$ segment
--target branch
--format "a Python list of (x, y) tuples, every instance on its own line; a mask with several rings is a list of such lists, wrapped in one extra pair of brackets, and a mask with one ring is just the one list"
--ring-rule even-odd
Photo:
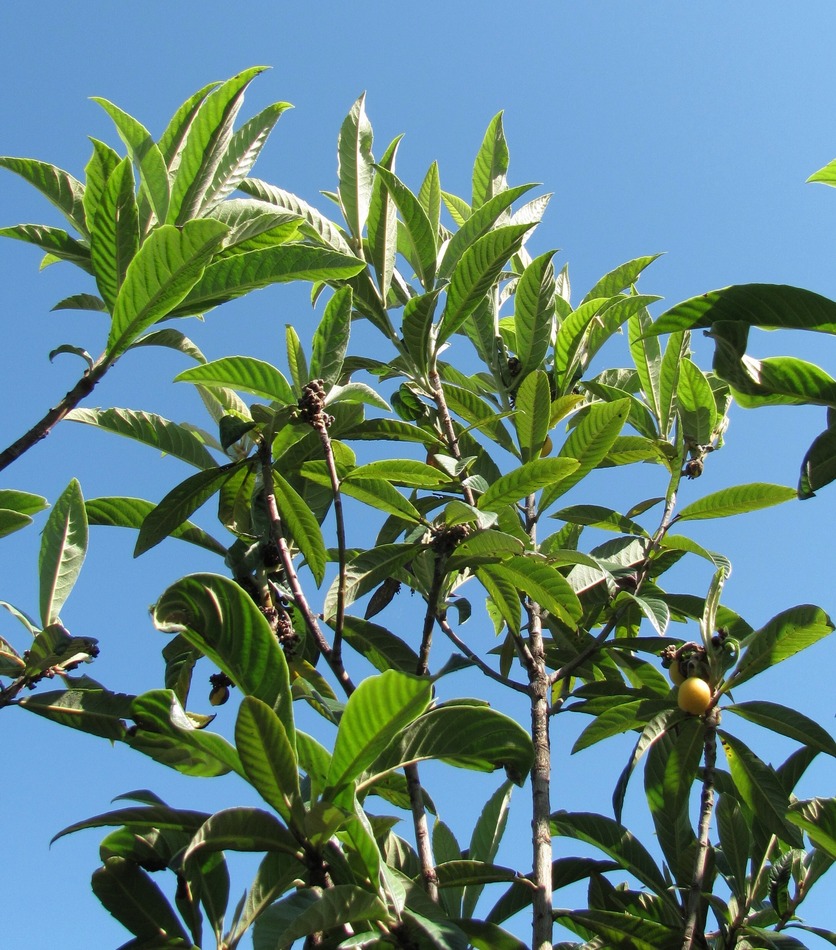
[(343, 665), (340, 656), (335, 657), (320, 627), (316, 616), (307, 601), (296, 573), (291, 554), (286, 541), (274, 493), (271, 450), (266, 440), (262, 440), (258, 450), (262, 468), (263, 492), (270, 521), (273, 538), (279, 550), (281, 561), (294, 602), (304, 618), (307, 628), (321, 653), (347, 695), (351, 694), (355, 688)]
[(5, 469), (31, 448), (46, 437), (54, 427), (59, 422), (86, 397), (91, 393), (111, 364), (104, 362), (101, 358), (91, 369), (86, 371), (72, 389), (68, 391), (60, 402), (46, 413), (43, 418), (19, 438), (0, 453), (0, 471)]
[(438, 617), (438, 623), (441, 630), (456, 647), (476, 666), (480, 669), (483, 674), (506, 687), (525, 694), (529, 694), (529, 688), (523, 684), (502, 675), (494, 670), (487, 664), (463, 641), (459, 638), (445, 618)]
[(716, 764), (716, 732), (719, 720), (719, 713), (715, 707), (707, 715), (705, 729), (704, 750), (704, 760), (705, 764), (701, 800), (701, 807), (697, 839), (697, 847), (694, 865), (694, 875), (688, 895), (686, 923), (683, 935), (682, 950), (692, 950), (697, 940), (701, 947), (702, 927), (699, 923), (703, 892), (706, 884), (706, 874), (710, 844), (709, 835), (714, 803), (714, 780)]
[(417, 764), (412, 763), (404, 766), (404, 772), (407, 782), (416, 840), (416, 848), (421, 868), (422, 877), (426, 891), (431, 900), (437, 903), (439, 899), (438, 881), (424, 804), (421, 784)]
[(332, 651), (334, 661), (341, 664), (342, 643), (345, 615), (346, 559), (346, 537), (340, 483), (326, 419), (320, 419), (312, 425), (318, 433), (322, 444), (333, 493), (338, 552), (338, 584), (335, 629)]
[[(455, 432), (454, 424), (447, 405), (440, 376), (437, 369), (433, 368), (429, 374), (429, 379), (432, 389), (432, 395), (437, 407), (448, 447), (455, 458), (461, 460), (462, 456), (458, 444), (458, 439)], [(462, 483), (463, 497), (467, 504), (475, 506), (476, 500), (470, 487)]]

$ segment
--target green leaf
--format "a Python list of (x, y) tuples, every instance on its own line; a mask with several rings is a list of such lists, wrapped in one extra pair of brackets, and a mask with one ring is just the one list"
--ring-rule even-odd
[[(203, 823), (197, 828), (183, 857), (188, 862), (199, 852), (231, 850), (246, 852), (274, 851), (290, 855), (299, 855), (299, 844), (289, 831), (272, 814), (256, 808), (239, 806), (222, 810), (212, 815), (206, 815)], [(300, 870), (297, 865), (297, 877)]]
[(578, 424), (572, 431), (561, 449), (558, 458), (575, 459), (580, 463), (573, 473), (561, 481), (553, 489), (544, 490), (540, 503), (540, 510), (544, 511), (555, 500), (584, 478), (587, 474), (599, 464), (607, 454), (624, 425), (630, 412), (630, 399), (620, 399), (613, 402), (593, 404)]
[(104, 827), (124, 827), (130, 830), (144, 831), (150, 827), (162, 831), (170, 830), (176, 832), (196, 832), (211, 815), (204, 812), (171, 808), (163, 803), (150, 792), (139, 797), (139, 793), (132, 793), (118, 797), (156, 802), (147, 806), (122, 808), (71, 824), (60, 831), (50, 840), (50, 844), (67, 835), (81, 830)]
[(124, 282), (129, 264), (138, 251), (140, 242), (139, 227), (139, 213), (134, 192), (134, 180), (130, 161), (126, 157), (114, 170), (107, 180), (94, 218), (91, 222), (90, 254), (96, 277), (97, 287), (109, 310), (114, 309), (119, 290)]
[(303, 827), (305, 811), (299, 785), (298, 766), (295, 753), (282, 722), (272, 709), (261, 701), (251, 696), (246, 696), (240, 705), (235, 728), (235, 741), (246, 777), (263, 799), (274, 808), (287, 823)]
[(563, 458), (536, 458), (502, 476), (490, 486), (478, 500), (477, 506), (480, 511), (493, 511), (500, 512), (507, 506), (543, 488), (556, 484), (573, 475), (580, 465), (575, 459)]
[(671, 896), (668, 883), (647, 850), (624, 826), (605, 816), (589, 813), (558, 811), (551, 815), (550, 819), (552, 835), (569, 837), (592, 845), (605, 853), (667, 903), (676, 907), (675, 899)]
[(541, 370), (537, 369), (525, 376), (516, 393), (514, 423), (516, 429), (523, 462), (529, 462), (540, 457), (551, 425), (551, 396), (548, 376)]
[(306, 233), (310, 234), (319, 244), (346, 255), (352, 254), (352, 250), (339, 227), (307, 203), (290, 193), (255, 178), (246, 178), (238, 184), (240, 190), (261, 200), (291, 212), (304, 220)]
[(179, 331), (172, 328), (166, 328), (154, 331), (138, 339), (131, 345), (130, 349), (145, 346), (161, 346), (175, 350), (189, 357), (199, 363), (207, 363), (206, 359), (198, 347), (187, 337)]
[(549, 517), (573, 524), (589, 526), (624, 534), (630, 534), (642, 537), (649, 537), (647, 533), (643, 527), (631, 519), (609, 508), (596, 505), (575, 505), (556, 512)]
[(491, 198), (506, 189), (506, 175), (509, 163), (509, 153), (503, 127), (503, 113), (499, 112), (490, 122), (475, 160), (472, 178), (472, 204), (474, 211)]
[[(379, 546), (360, 553), (348, 561), (346, 569), (345, 602), (346, 607), (362, 596), (387, 577), (396, 575), (399, 569), (416, 557), (423, 548), (421, 544), (388, 544)], [(337, 580), (326, 595), (323, 611), (326, 621), (335, 615)]]
[(700, 445), (710, 444), (716, 425), (717, 410), (714, 395), (707, 378), (690, 359), (684, 358), (680, 363), (677, 390), (677, 407), (685, 439)]
[(319, 523), (307, 503), (282, 475), (274, 467), (273, 472), (273, 485), (276, 503), (282, 520), (292, 539), (302, 553), (318, 587), (324, 579), (327, 554)]
[(43, 496), (24, 491), (11, 489), (0, 489), (0, 509), (6, 510), (24, 515), (34, 515), (48, 508), (49, 504)]
[(222, 386), (249, 393), (286, 405), (296, 404), (296, 399), (288, 382), (280, 371), (268, 362), (253, 357), (243, 356), (230, 356), (189, 368), (176, 376), (173, 381), (190, 382), (207, 386)]
[(315, 887), (300, 889), (290, 896), (274, 903), (257, 919), (253, 928), (253, 950), (275, 950), (279, 947), (289, 947), (298, 939), (313, 933), (326, 932), (334, 928), (357, 921), (386, 921), (389, 917), (387, 909), (377, 896), (353, 884), (338, 884), (325, 890)]
[(338, 188), (339, 202), (350, 231), (355, 238), (360, 238), (365, 226), (370, 204), (374, 174), (372, 149), (373, 131), (364, 109), (365, 92), (355, 102), (342, 124), (338, 138)]
[(339, 381), (349, 340), (351, 320), (352, 292), (350, 287), (341, 287), (333, 296), (326, 307), (322, 318), (313, 335), (310, 369), (311, 378), (320, 378), (327, 390)]
[(381, 673), (391, 668), (409, 674), (418, 668), (419, 656), (408, 644), (385, 628), (358, 617), (346, 616), (344, 624), (343, 637), (348, 644), (364, 657)]
[(190, 515), (211, 497), (220, 490), (224, 483), (241, 468), (248, 465), (247, 459), (222, 466), (201, 471), (191, 476), (172, 489), (152, 511), (144, 518), (134, 550), (135, 558), (155, 546), (186, 522)]
[(171, 938), (183, 940), (186, 947), (191, 943), (177, 916), (165, 897), (147, 872), (131, 861), (116, 857), (111, 857), (93, 873), (91, 884), (93, 892), (108, 911), (133, 934), (145, 940)]
[(201, 101), (189, 125), (174, 173), (171, 188), (171, 198), (167, 219), (168, 223), (180, 225), (199, 215), (206, 206), (211, 204), (214, 197), (212, 190), (220, 164), (229, 153), (234, 121), (242, 103), (245, 89), (256, 75), (266, 67), (252, 67), (229, 79)]
[(661, 255), (656, 253), (655, 255), (640, 257), (623, 264), (604, 275), (591, 289), (586, 295), (581, 303), (584, 304), (595, 298), (609, 298), (624, 291), (635, 283), (641, 273)]
[[(491, 871), (506, 827), (513, 784), (506, 780), (489, 799), (476, 822), (471, 838), (468, 856), (474, 862), (483, 862), (483, 868), (471, 868), (469, 874)], [(478, 900), (483, 890), (482, 884), (491, 882), (466, 880), (462, 882), (467, 886), (464, 893), (462, 908), (462, 915), (473, 918)]]
[(803, 458), (797, 492), (799, 498), (805, 500), (813, 497), (816, 491), (836, 479), (836, 428), (828, 428), (815, 439)]
[(525, 729), (512, 719), (485, 705), (470, 705), (465, 700), (461, 704), (443, 705), (430, 709), (403, 730), (371, 765), (371, 776), (364, 784), (373, 784), (377, 776), (401, 767), (406, 764), (427, 759), (440, 759), (457, 767), (487, 772), (504, 767), (510, 780), (519, 786), (523, 784), (532, 766), (534, 753), (530, 737)]
[(703, 294), (680, 303), (663, 314), (647, 332), (657, 334), (702, 327), (708, 327), (717, 322), (729, 322), (758, 327), (815, 330), (832, 333), (836, 332), (836, 302), (813, 292), (790, 286), (753, 283), (732, 286)]
[(59, 724), (114, 741), (125, 739), (127, 726), (124, 721), (130, 714), (130, 707), (134, 697), (124, 694), (116, 694), (104, 689), (71, 688), (62, 690), (30, 693), (17, 701), (20, 707)]
[(726, 681), (726, 688), (736, 688), (739, 684), (772, 667), (822, 639), (836, 629), (830, 618), (821, 608), (811, 605), (801, 605), (782, 612), (775, 616), (762, 628), (751, 634), (745, 642), (745, 650), (736, 668)]
[(83, 236), (89, 235), (86, 223), (83, 201), (84, 187), (79, 181), (67, 172), (51, 164), (31, 159), (0, 156), (0, 166), (17, 174), (40, 191), (65, 217), (74, 228)]
[(381, 166), (377, 166), (377, 172), (401, 215), (408, 247), (405, 251), (405, 255), (414, 268), (421, 283), (427, 292), (432, 290), (435, 274), (437, 251), (435, 231), (418, 199), (400, 180), (394, 173)]
[(620, 911), (613, 911), (592, 909), (578, 910), (562, 910), (555, 910), (555, 921), (586, 936), (592, 934), (598, 937), (597, 946), (605, 946), (611, 950), (677, 950), (682, 944), (681, 928), (674, 928), (651, 919), (630, 915)]
[(226, 225), (208, 219), (188, 222), (181, 229), (168, 225), (157, 228), (149, 236), (129, 265), (115, 304), (107, 348), (108, 359), (113, 361), (125, 351), (143, 331), (170, 313), (187, 295), (199, 280), (207, 264), (227, 233)]
[(778, 704), (766, 701), (751, 701), (722, 707), (726, 710), (745, 719), (779, 734), (784, 735), (803, 744), (832, 756), (836, 756), (836, 743), (829, 733), (817, 723), (794, 709)]
[(685, 358), (690, 350), (690, 334), (686, 332), (679, 332), (671, 334), (663, 355), (659, 375), (659, 432), (662, 438), (667, 438), (670, 431), (671, 423), (674, 417), (675, 397), (678, 387), (681, 361)]
[(27, 526), (32, 523), (32, 518), (26, 515), (0, 507), (0, 538), (7, 536)]
[(66, 309), (91, 311), (98, 312), (106, 312), (107, 309), (102, 299), (94, 295), (81, 293), (63, 299), (52, 307), (52, 311), (66, 310)]
[(836, 798), (814, 798), (806, 801), (793, 801), (789, 806), (787, 817), (789, 821), (805, 830), (815, 845), (836, 861)]
[(695, 520), (703, 520), (724, 517), (759, 510), (796, 498), (796, 491), (788, 487), (765, 483), (750, 483), (722, 489), (684, 507), (676, 517), (676, 521)]
[(122, 160), (120, 155), (108, 145), (92, 137), (93, 152), (85, 169), (85, 184), (83, 198), (85, 217), (89, 227), (93, 227), (97, 210), (99, 206), (108, 180)]
[(526, 235), (532, 226), (528, 224), (498, 227), (479, 238), (463, 253), (452, 274), (447, 290), (447, 297), (438, 332), (438, 344), (442, 343), (459, 330), (463, 323), (476, 309), (488, 291), (498, 279), (513, 255), (518, 252)]
[(125, 740), (131, 747), (184, 774), (205, 777), (215, 777), (233, 771), (243, 775), (244, 771), (234, 748), (221, 736), (210, 732), (193, 722), (183, 708), (172, 690), (152, 690), (135, 698), (131, 705), (130, 716), (137, 725), (129, 731)]
[(788, 806), (788, 795), (774, 769), (759, 758), (741, 741), (722, 730), (718, 731), (734, 785), (741, 799), (770, 833), (794, 847), (801, 847), (801, 837), (785, 819)]
[(490, 569), (493, 573), (511, 581), (520, 591), (574, 629), (582, 614), (582, 607), (573, 589), (557, 568), (543, 559), (529, 556), (516, 556), (506, 560)]
[(76, 408), (66, 415), (66, 419), (93, 426), (130, 438), (157, 449), (164, 454), (176, 457), (200, 469), (212, 469), (217, 464), (205, 447), (203, 442), (192, 430), (152, 413), (117, 408), (105, 409), (92, 409)]
[(656, 420), (661, 420), (660, 399), (660, 379), (662, 362), (659, 342), (656, 338), (644, 336), (651, 322), (647, 309), (642, 309), (628, 318), (628, 332), (630, 349), (645, 398)]
[[(368, 217), (368, 238), (369, 256), (375, 270), (381, 301), (385, 303), (390, 292), (395, 265), (398, 231), (396, 206), (380, 175), (375, 175), (373, 180)], [(397, 136), (388, 147), (380, 163), (380, 167), (394, 173), (397, 152), (402, 136)]]
[(399, 732), (411, 723), (427, 709), (432, 697), (432, 686), (429, 680), (391, 670), (365, 679), (350, 696), (340, 721), (327, 780), (329, 786), (337, 790), (346, 786), (368, 768)]
[(130, 158), (140, 171), (140, 196), (147, 200), (158, 222), (165, 222), (169, 207), (169, 180), (168, 173), (162, 153), (146, 128), (139, 122), (106, 99), (93, 97), (93, 101), (97, 102), (111, 118), (128, 150)]
[(554, 308), (555, 280), (552, 259), (556, 251), (549, 251), (532, 261), (525, 269), (517, 287), (514, 299), (515, 308), (514, 321), (516, 336), (516, 354), (522, 365), (523, 374), (539, 369), (549, 347), (554, 323)]
[(72, 237), (65, 230), (42, 225), (20, 224), (0, 229), (0, 235), (25, 242), (39, 248), (55, 258), (75, 264), (88, 273), (93, 273), (90, 250), (86, 245)]
[(83, 496), (78, 481), (73, 479), (55, 503), (45, 524), (42, 536), (39, 557), (39, 601), (42, 624), (46, 626), (58, 620), (60, 611), (77, 580), (86, 555), (88, 540), (88, 526)]
[(404, 518), (415, 523), (422, 523), (423, 519), (417, 508), (391, 485), (389, 481), (379, 478), (353, 477), (342, 482), (341, 489), (343, 494), (358, 499), (366, 504), (399, 518)]
[(736, 799), (730, 794), (721, 794), (715, 810), (722, 853), (732, 872), (728, 882), (734, 895), (740, 900), (745, 900), (747, 889), (747, 868), (751, 845), (751, 833), (749, 825)]
[(350, 481), (356, 478), (385, 479), (392, 483), (412, 488), (420, 488), (437, 487), (448, 480), (446, 476), (436, 468), (420, 461), (408, 459), (385, 459), (371, 462), (354, 468), (344, 476), (343, 482)]
[(193, 574), (181, 579), (167, 589), (153, 608), (152, 617), (156, 628), (167, 633), (179, 633), (208, 657), (246, 694), (260, 699), (274, 709), (282, 720), (291, 742), (294, 743), (294, 724), (287, 663), (270, 625), (249, 595), (236, 583), (222, 576), (209, 574)]
[[(142, 499), (119, 496), (102, 497), (85, 500), (88, 524), (131, 528), (139, 530), (144, 520), (156, 506), (152, 502)], [(226, 557), (227, 550), (223, 545), (193, 523), (186, 521), (170, 533), (170, 537), (187, 541), (223, 557)]]
[(210, 264), (180, 305), (172, 310), (171, 316), (185, 316), (199, 313), (256, 290), (278, 283), (297, 280), (326, 281), (347, 279), (363, 269), (364, 263), (357, 258), (325, 248), (299, 244), (286, 244), (223, 257)]

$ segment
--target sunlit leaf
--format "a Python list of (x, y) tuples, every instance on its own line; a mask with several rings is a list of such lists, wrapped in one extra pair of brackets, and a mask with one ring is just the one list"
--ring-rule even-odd
[(39, 600), (41, 620), (44, 626), (58, 620), (59, 613), (77, 580), (87, 552), (88, 536), (88, 525), (83, 496), (78, 481), (73, 479), (55, 503), (46, 522), (42, 536), (38, 563), (39, 575)]
[(789, 806), (787, 817), (791, 822), (806, 831), (815, 845), (823, 850), (836, 861), (836, 798), (814, 798), (806, 801), (793, 801)]
[(228, 356), (187, 369), (176, 376), (175, 381), (198, 383), (205, 386), (222, 386), (249, 393), (287, 405), (296, 403), (296, 399), (288, 382), (280, 371), (268, 362), (250, 356)]
[(684, 507), (676, 517), (676, 521), (693, 520), (701, 520), (725, 517), (758, 510), (796, 498), (795, 490), (784, 486), (765, 483), (750, 483), (722, 489)]
[(327, 390), (339, 380), (349, 340), (351, 320), (352, 292), (349, 287), (342, 287), (333, 296), (326, 307), (322, 319), (313, 334), (310, 368), (311, 378), (322, 380)]
[(801, 471), (797, 492), (800, 499), (808, 499), (814, 496), (815, 492), (836, 479), (836, 428), (828, 428), (815, 438), (802, 460)]
[(111, 692), (105, 689), (88, 689), (70, 688), (56, 691), (39, 691), (23, 696), (19, 701), (20, 707), (62, 725), (114, 741), (124, 739), (127, 727), (124, 720), (129, 717), (133, 696)]
[(472, 179), (472, 205), (475, 210), (495, 195), (506, 189), (506, 175), (509, 163), (509, 153), (503, 127), (503, 113), (499, 112), (491, 121), (487, 129), (474, 164)]
[(513, 504), (547, 486), (551, 486), (571, 476), (579, 466), (578, 460), (568, 458), (539, 458), (528, 462), (503, 476), (491, 485), (478, 499), (477, 506), (480, 511), (500, 511), (509, 504)]
[(395, 174), (382, 166), (378, 166), (377, 171), (399, 212), (404, 226), (404, 232), (409, 245), (406, 257), (415, 269), (421, 283), (427, 291), (432, 290), (435, 272), (437, 250), (436, 245), (436, 235), (427, 215), (417, 198), (400, 180)]
[(0, 166), (17, 174), (40, 191), (67, 219), (82, 235), (88, 236), (83, 202), (84, 186), (69, 173), (51, 164), (31, 159), (0, 156)]
[(0, 237), (7, 237), (33, 245), (58, 259), (72, 263), (89, 273), (93, 273), (90, 248), (61, 229), (43, 225), (19, 224), (0, 229)]

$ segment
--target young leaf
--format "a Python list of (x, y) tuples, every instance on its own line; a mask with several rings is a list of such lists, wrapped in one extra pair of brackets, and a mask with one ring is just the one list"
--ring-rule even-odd
[(371, 195), (374, 174), (372, 149), (373, 133), (364, 109), (365, 93), (356, 100), (343, 122), (338, 139), (338, 191), (340, 204), (350, 231), (355, 238), (360, 238), (366, 223)]
[(189, 222), (180, 229), (169, 225), (157, 228), (147, 239), (131, 262), (115, 303), (107, 348), (107, 358), (112, 361), (119, 357), (143, 331), (170, 313), (187, 295), (199, 280), (207, 264), (227, 233), (226, 225), (208, 219)]
[(541, 456), (551, 424), (551, 396), (548, 376), (542, 370), (536, 369), (524, 377), (517, 391), (514, 420), (523, 462), (528, 462)]
[(89, 247), (73, 238), (62, 229), (42, 225), (20, 224), (0, 229), (0, 235), (29, 243), (41, 249), (54, 258), (72, 263), (89, 273), (94, 273), (94, 268), (91, 259)]
[(433, 290), (437, 254), (436, 235), (427, 215), (417, 198), (393, 173), (381, 166), (377, 166), (377, 174), (382, 180), (401, 216), (408, 245), (405, 249), (405, 256), (414, 268), (419, 279), (426, 291)]
[(96, 277), (97, 287), (109, 310), (113, 311), (119, 290), (125, 279), (128, 266), (138, 250), (140, 241), (139, 228), (139, 213), (134, 193), (134, 180), (130, 161), (126, 157), (113, 171), (105, 183), (95, 216), (90, 222), (91, 229), (90, 254)]
[(281, 474), (274, 467), (273, 474), (273, 484), (276, 502), (281, 518), (294, 542), (302, 553), (317, 585), (321, 585), (324, 578), (327, 555), (319, 523), (310, 508), (299, 494)]
[(503, 129), (503, 113), (499, 112), (491, 121), (487, 129), (474, 164), (472, 179), (472, 206), (474, 210), (478, 208), (491, 198), (506, 189), (506, 175), (509, 164), (509, 152)]
[[(717, 423), (717, 413), (714, 395), (707, 378), (689, 358), (681, 359), (679, 376), (676, 394), (678, 411), (681, 422), (682, 432), (686, 439), (699, 445), (706, 445), (710, 443)], [(648, 341), (655, 339), (649, 336)]]
[(288, 668), (284, 655), (269, 624), (250, 596), (236, 583), (222, 576), (209, 574), (193, 574), (181, 579), (166, 590), (153, 608), (152, 616), (156, 628), (167, 633), (180, 633), (208, 657), (247, 695), (252, 695), (271, 706), (281, 718), (292, 745), (295, 736)]
[(58, 621), (60, 611), (76, 582), (86, 555), (88, 540), (88, 525), (83, 496), (78, 481), (73, 479), (55, 503), (46, 522), (42, 536), (39, 558), (39, 599), (41, 620), (44, 627)]
[(341, 287), (333, 296), (326, 307), (322, 318), (313, 335), (310, 369), (311, 378), (322, 380), (327, 391), (339, 380), (349, 340), (351, 320), (352, 292), (350, 287)]
[(517, 286), (514, 300), (515, 308), (516, 354), (522, 365), (521, 373), (524, 375), (540, 367), (550, 344), (554, 321), (554, 308), (555, 280), (552, 259), (556, 251), (549, 251), (532, 261), (525, 270)]
[(686, 506), (677, 514), (676, 521), (695, 520), (703, 520), (724, 517), (759, 510), (796, 498), (796, 491), (788, 487), (765, 483), (750, 483), (722, 489)]

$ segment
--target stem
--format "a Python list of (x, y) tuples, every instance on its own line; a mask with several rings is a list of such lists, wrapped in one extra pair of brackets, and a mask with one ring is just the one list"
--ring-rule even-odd
[(425, 888), (430, 899), (437, 903), (439, 898), (438, 881), (431, 844), (429, 830), (423, 800), (422, 789), (417, 764), (412, 762), (404, 767), (410, 801), (416, 840), (416, 848), (421, 867), (422, 876)]
[[(431, 368), (429, 375), (429, 379), (432, 389), (432, 395), (437, 407), (447, 444), (453, 456), (460, 460), (462, 456), (458, 444), (458, 440), (443, 390), (443, 386), (437, 369)], [(468, 505), (475, 506), (475, 498), (469, 486), (463, 484), (462, 489), (464, 499)]]
[(345, 614), (346, 560), (346, 543), (345, 526), (339, 478), (331, 442), (326, 424), (322, 423), (315, 426), (322, 444), (333, 493), (338, 551), (338, 584), (334, 639), (332, 647), (332, 656), (334, 661), (341, 664), (342, 642)]
[(446, 556), (435, 551), (435, 557), (433, 575), (427, 598), (427, 607), (424, 618), (421, 643), (419, 651), (419, 660), (416, 670), (416, 675), (423, 676), (428, 675), (429, 656), (432, 644), (432, 632), (438, 613), (438, 600), (445, 574), (444, 566)]
[(446, 619), (439, 617), (438, 622), (440, 629), (457, 648), (476, 666), (481, 670), (483, 674), (506, 687), (525, 694), (529, 694), (529, 688), (523, 684), (501, 675), (489, 666), (465, 643), (456, 634)]
[(5, 469), (36, 444), (47, 436), (55, 425), (59, 422), (87, 396), (91, 393), (111, 364), (104, 362), (100, 359), (91, 369), (86, 371), (71, 390), (67, 392), (61, 401), (47, 412), (41, 420), (0, 453), (0, 471)]
[(284, 534), (273, 487), (271, 450), (267, 442), (263, 439), (258, 450), (262, 468), (263, 492), (271, 524), (273, 537), (277, 545), (285, 574), (294, 602), (304, 618), (308, 630), (316, 643), (318, 648), (347, 695), (352, 693), (355, 687), (347, 673), (339, 656), (335, 657), (320, 627), (316, 616), (307, 601), (298, 578)]
[(688, 895), (685, 929), (683, 935), (682, 950), (691, 950), (697, 940), (702, 946), (704, 922), (700, 923), (702, 904), (702, 897), (706, 882), (706, 874), (710, 844), (709, 835), (714, 803), (714, 781), (716, 762), (716, 732), (720, 715), (715, 708), (708, 714), (705, 727), (704, 758), (705, 763), (697, 841), (697, 848), (694, 865), (694, 876)]

